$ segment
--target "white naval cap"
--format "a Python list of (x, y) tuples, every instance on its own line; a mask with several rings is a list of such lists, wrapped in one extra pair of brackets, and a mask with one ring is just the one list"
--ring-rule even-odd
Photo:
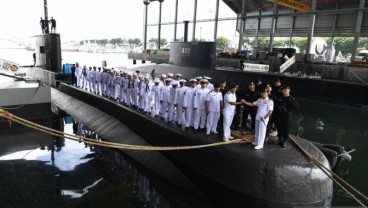
[(155, 78), (154, 81), (155, 83), (159, 83), (161, 81), (157, 78)]
[(192, 82), (196, 82), (198, 81), (194, 78), (193, 78), (188, 81)]
[(133, 73), (133, 76), (137, 76), (138, 74), (137, 73)]
[(139, 74), (138, 76), (139, 78), (143, 78), (143, 75)]
[(172, 79), (171, 78), (167, 78), (166, 80), (165, 78), (165, 82), (171, 82)]
[(178, 74), (177, 72), (176, 77), (181, 77), (183, 75), (179, 73)]
[(161, 77), (166, 78), (167, 77), (166, 74), (161, 74)]
[(200, 76), (199, 76), (194, 79), (200, 80), (203, 78)]
[(204, 79), (200, 80), (200, 83), (208, 83), (208, 80), (207, 79)]
[(202, 78), (209, 80), (213, 79), (212, 78), (205, 76)]
[(180, 79), (179, 82), (185, 83), (187, 81), (184, 79)]
[(170, 77), (173, 77), (173, 73), (168, 73), (169, 78)]
[(180, 83), (176, 80), (173, 80), (171, 83), (171, 85), (178, 85)]

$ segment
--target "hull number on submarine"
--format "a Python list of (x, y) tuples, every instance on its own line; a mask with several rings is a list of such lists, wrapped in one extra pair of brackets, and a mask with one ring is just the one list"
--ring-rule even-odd
[(184, 54), (189, 55), (190, 53), (190, 48), (183, 48), (181, 52)]

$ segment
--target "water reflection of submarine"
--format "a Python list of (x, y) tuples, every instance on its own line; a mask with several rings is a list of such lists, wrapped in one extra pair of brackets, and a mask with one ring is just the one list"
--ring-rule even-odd
[[(88, 134), (97, 134), (103, 138), (111, 142), (121, 143), (122, 136), (124, 143), (147, 146), (150, 144), (115, 118), (93, 107), (54, 89), (51, 89), (52, 93), (52, 100), (55, 112), (60, 112), (64, 111), (74, 117), (78, 121), (85, 125), (79, 125), (81, 131), (88, 129), (94, 131), (82, 131)], [(148, 169), (164, 178), (168, 181), (187, 191), (189, 191), (193, 194), (202, 197), (206, 197), (203, 193), (183, 172), (161, 153), (157, 151), (141, 152), (127, 150), (123, 152)], [(79, 130), (76, 127), (76, 132)]]

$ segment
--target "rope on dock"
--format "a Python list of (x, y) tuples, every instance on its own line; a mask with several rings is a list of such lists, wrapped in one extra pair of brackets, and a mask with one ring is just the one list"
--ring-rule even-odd
[[(10, 126), (12, 121), (13, 122), (26, 126), (33, 129), (47, 134), (80, 142), (84, 142), (91, 145), (121, 149), (128, 150), (160, 151), (179, 150), (186, 150), (203, 148), (226, 145), (233, 144), (247, 143), (251, 142), (251, 138), (249, 138), (242, 134), (243, 133), (234, 132), (236, 136), (243, 138), (230, 141), (226, 142), (220, 142), (208, 144), (201, 145), (183, 146), (151, 146), (137, 145), (123, 144), (103, 141), (74, 135), (52, 129), (35, 123), (19, 117), (11, 113), (0, 108), (0, 117), (8, 119)], [(309, 159), (318, 167), (341, 188), (354, 200), (362, 206), (362, 207), (367, 208), (365, 204), (346, 188), (350, 189), (366, 201), (368, 202), (368, 197), (364, 195), (326, 167), (312, 155), (303, 148), (296, 140), (289, 136), (289, 138), (297, 148), (299, 148), (306, 156)]]
[(326, 167), (317, 159), (303, 148), (298, 142), (289, 135), (289, 138), (295, 146), (301, 150), (306, 156), (308, 158), (315, 163), (316, 166), (318, 167), (331, 179), (342, 189), (354, 200), (362, 206), (362, 207), (367, 208), (367, 206), (350, 191), (346, 188), (349, 188), (367, 202), (368, 202), (368, 197), (363, 194), (353, 187), (348, 183), (332, 171), (330, 170)]

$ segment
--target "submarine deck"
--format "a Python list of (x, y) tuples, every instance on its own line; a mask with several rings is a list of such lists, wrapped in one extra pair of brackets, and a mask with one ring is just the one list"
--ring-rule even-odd
[[(86, 103), (98, 108), (108, 114), (118, 118), (120, 120), (118, 111), (128, 112), (130, 116), (126, 115), (123, 119), (129, 122), (122, 122), (130, 128), (137, 129), (136, 133), (140, 135), (145, 131), (149, 131), (153, 130), (148, 128), (142, 124), (136, 127), (130, 124), (134, 120), (147, 120), (152, 123), (154, 123), (158, 126), (174, 132), (178, 135), (184, 136), (189, 139), (181, 141), (173, 138), (172, 140), (167, 143), (162, 143), (157, 139), (159, 139), (158, 135), (151, 135), (151, 137), (158, 140), (152, 145), (170, 146), (191, 145), (195, 145), (213, 143), (222, 141), (222, 133), (216, 134), (206, 135), (204, 130), (195, 130), (192, 128), (186, 128), (155, 117), (152, 114), (148, 115), (143, 113), (139, 110), (128, 107), (109, 99), (80, 89), (69, 85), (61, 84), (60, 87), (61, 92), (68, 94)], [(283, 148), (278, 145), (265, 144), (263, 150), (254, 150), (252, 144), (248, 143), (248, 144), (227, 145), (220, 148), (227, 148), (237, 154), (243, 154), (247, 158), (258, 158), (269, 162), (276, 163), (287, 160), (291, 164), (299, 165), (312, 163), (306, 157), (305, 158), (299, 150), (289, 143), (287, 148)], [(306, 140), (293, 136), (303, 147), (309, 151), (318, 151), (317, 148), (312, 145)], [(239, 138), (238, 133), (235, 137)], [(54, 90), (52, 95), (55, 95)]]
[[(295, 147), (289, 144), (287, 148), (282, 148), (276, 145), (270, 145), (266, 144), (262, 150), (254, 150), (252, 144), (236, 144), (191, 150), (169, 151), (159, 151), (183, 171), (207, 181), (218, 184), (235, 193), (243, 194), (243, 199), (256, 200), (255, 205), (263, 205), (272, 207), (275, 203), (279, 205), (283, 205), (320, 204), (329, 199), (332, 194), (332, 182), (313, 162), (309, 160)], [(139, 111), (122, 105), (114, 101), (98, 95), (93, 94), (78, 88), (61, 83), (53, 96), (58, 96), (59, 105), (67, 106), (71, 104), (68, 99), (63, 99), (63, 93), (94, 107), (106, 114), (112, 116), (141, 137), (152, 146), (179, 146), (202, 145), (221, 141), (221, 136), (217, 134), (208, 136), (203, 132), (191, 129), (185, 130), (178, 126), (169, 124), (163, 120), (144, 114)], [(316, 147), (306, 140), (294, 137), (306, 150), (328, 168), (329, 163), (323, 154)], [(115, 138), (114, 142), (125, 143), (132, 140), (122, 135)], [(82, 111), (81, 106), (71, 106)], [(79, 115), (88, 119), (89, 115)], [(98, 117), (92, 122), (98, 122)], [(303, 192), (303, 198), (299, 194)]]

